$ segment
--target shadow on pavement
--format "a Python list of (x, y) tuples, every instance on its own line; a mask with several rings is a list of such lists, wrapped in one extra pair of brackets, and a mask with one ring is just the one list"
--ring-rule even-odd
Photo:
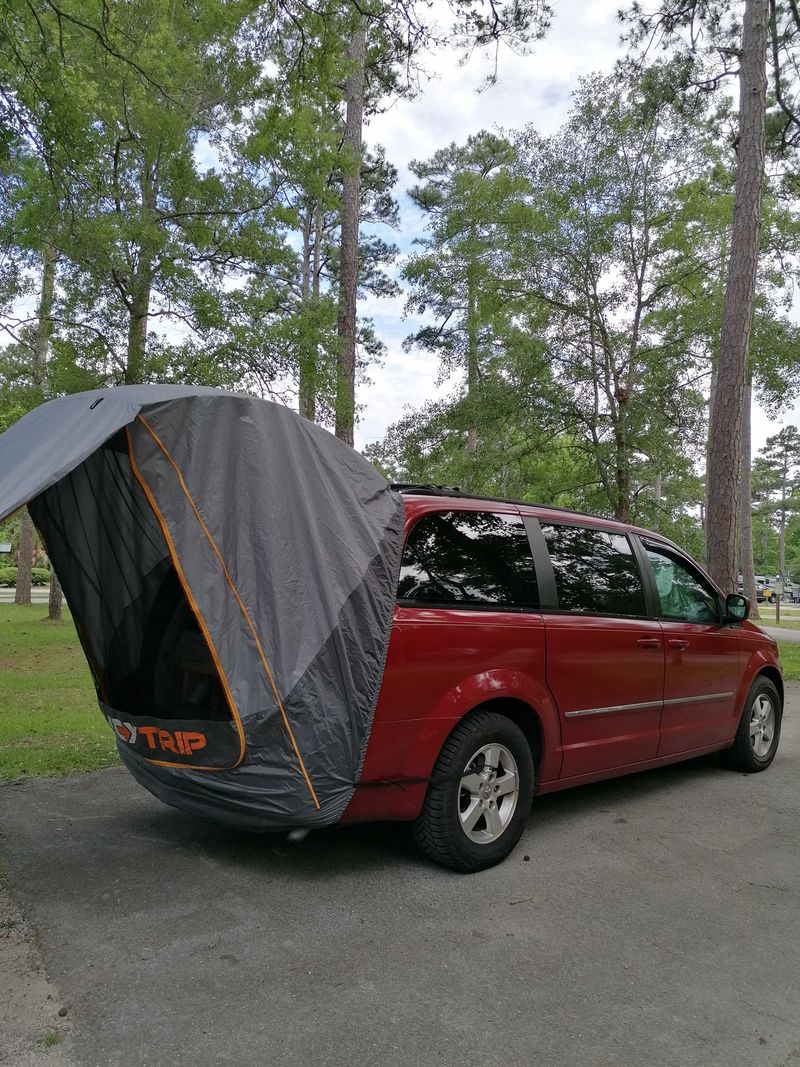
[[(277, 877), (325, 878), (393, 867), (431, 867), (431, 863), (416, 850), (408, 823), (378, 823), (332, 827), (311, 832), (300, 842), (289, 841), (285, 833), (260, 833), (231, 829), (160, 804), (155, 810), (149, 803), (147, 809), (123, 813), (114, 820), (118, 840), (126, 837), (154, 843), (183, 852), (187, 851), (243, 869)], [(613, 810), (618, 813), (630, 805), (660, 793), (683, 789), (704, 777), (727, 773), (716, 756), (707, 756), (691, 761), (542, 796), (535, 799), (522, 844), (545, 845), (552, 834), (559, 834), (569, 821)], [(132, 848), (131, 859), (140, 850)]]

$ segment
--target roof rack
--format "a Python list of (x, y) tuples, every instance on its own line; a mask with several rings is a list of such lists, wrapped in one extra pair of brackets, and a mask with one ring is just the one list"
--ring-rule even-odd
[(447, 495), (452, 495), (467, 496), (458, 486), (449, 486), (433, 484), (401, 483), (391, 483), (390, 488), (397, 492), (408, 492), (416, 494)]
[[(391, 483), (390, 488), (399, 493), (406, 493), (416, 495), (427, 495), (448, 497), (535, 507), (550, 511), (596, 519), (606, 522), (621, 522), (606, 516), (584, 512), (551, 504), (543, 504), (528, 500), (495, 497), (477, 493), (468, 493), (456, 486), (429, 484), (401, 483)], [(631, 525), (622, 522), (621, 525)]]

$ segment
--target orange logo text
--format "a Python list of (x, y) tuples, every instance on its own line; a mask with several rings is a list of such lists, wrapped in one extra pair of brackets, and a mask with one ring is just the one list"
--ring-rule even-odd
[(190, 755), (206, 747), (206, 738), (203, 733), (195, 731), (178, 731), (172, 732), (153, 726), (135, 726), (129, 722), (124, 722), (116, 718), (111, 718), (110, 723), (117, 736), (131, 745), (135, 745), (139, 738), (144, 739), (150, 751), (157, 751), (183, 755)]

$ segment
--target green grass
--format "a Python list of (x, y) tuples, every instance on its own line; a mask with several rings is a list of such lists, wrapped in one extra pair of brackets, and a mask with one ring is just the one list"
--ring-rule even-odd
[(785, 680), (790, 681), (800, 680), (800, 643), (778, 642), (781, 661)]
[(0, 604), (0, 778), (13, 778), (25, 775), (61, 775), (105, 767), (115, 763), (117, 758), (113, 735), (98, 708), (91, 677), (71, 620), (66, 612), (63, 625), (46, 621), (46, 605), (22, 606)]
[(55, 1030), (50, 1030), (43, 1035), (40, 1040), (41, 1045), (45, 1048), (52, 1048), (60, 1044), (63, 1040), (62, 1034)]

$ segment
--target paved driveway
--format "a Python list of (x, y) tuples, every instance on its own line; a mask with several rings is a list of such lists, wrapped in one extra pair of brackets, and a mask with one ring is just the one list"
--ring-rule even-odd
[(782, 627), (769, 626), (763, 622), (757, 622), (761, 629), (762, 629), (776, 640), (781, 641), (785, 641), (794, 644), (800, 643), (800, 630), (793, 629)]
[(314, 833), (297, 847), (272, 838), (231, 833), (161, 806), (119, 770), (59, 781), (36, 780), (0, 789), (2, 852), (12, 891), (36, 930), (47, 969), (71, 1013), (76, 1061), (91, 1066), (315, 1065), (590, 1065), (784, 1065), (800, 1063), (800, 689), (792, 688), (782, 750), (770, 773), (750, 777), (722, 770), (712, 758), (538, 800), (521, 847), (504, 866), (471, 878), (445, 872), (417, 857), (403, 828), (371, 827)]

